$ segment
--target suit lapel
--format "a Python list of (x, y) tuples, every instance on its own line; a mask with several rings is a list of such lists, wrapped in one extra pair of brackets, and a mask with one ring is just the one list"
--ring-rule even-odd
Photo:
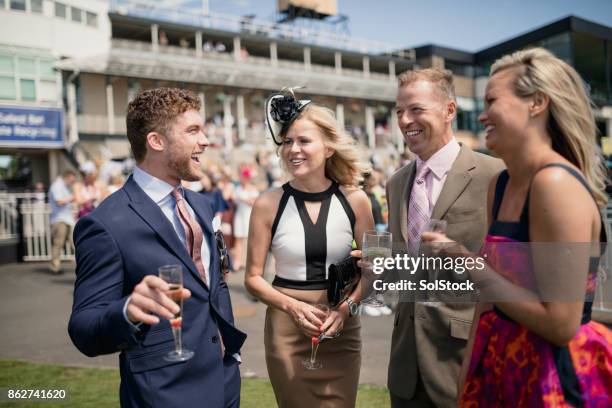
[(406, 182), (402, 182), (400, 186), (400, 206), (399, 210), (400, 216), (400, 228), (401, 232), (404, 242), (408, 242), (407, 223), (408, 225), (408, 205), (410, 197), (411, 191), (415, 176), (416, 172), (416, 160), (414, 160), (408, 165), (406, 177)]
[(131, 175), (125, 184), (124, 188), (131, 200), (129, 206), (135, 211), (138, 216), (142, 218), (169, 248), (183, 263), (192, 274), (195, 275), (196, 280), (201, 282), (201, 279), (193, 261), (187, 250), (178, 237), (174, 228), (163, 213), (157, 204), (151, 200), (141, 188), (137, 184)]
[(466, 188), (472, 177), (470, 173), (475, 167), (471, 151), (466, 147), (462, 145), (460, 151), (448, 174), (444, 185), (432, 212), (431, 219), (442, 219), (452, 205)]

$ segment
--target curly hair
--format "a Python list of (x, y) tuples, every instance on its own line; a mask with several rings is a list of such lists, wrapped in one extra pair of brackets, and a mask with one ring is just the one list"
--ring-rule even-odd
[(607, 196), (605, 192), (606, 171), (601, 153), (596, 142), (597, 129), (592, 108), (592, 103), (585, 88), (585, 84), (579, 74), (569, 65), (543, 48), (532, 48), (504, 56), (496, 61), (491, 68), (491, 76), (503, 70), (518, 68), (515, 83), (515, 93), (521, 97), (527, 97), (539, 92), (547, 95), (550, 99), (549, 115), (547, 127), (552, 140), (552, 148), (577, 167), (584, 175), (599, 205), (604, 206), (607, 202)]
[(142, 162), (146, 155), (147, 134), (154, 131), (166, 135), (178, 116), (189, 110), (200, 111), (201, 103), (199, 98), (189, 90), (174, 88), (161, 87), (147, 90), (140, 93), (128, 104), (126, 120), (127, 130), (127, 137), (130, 143), (132, 152), (137, 163)]
[[(293, 124), (302, 119), (307, 119), (311, 121), (321, 130), (325, 137), (324, 143), (328, 147), (334, 150), (333, 155), (325, 161), (325, 176), (330, 179), (342, 185), (349, 186), (357, 186), (363, 179), (363, 174), (367, 173), (371, 171), (371, 166), (366, 162), (359, 161), (360, 153), (354, 141), (339, 125), (334, 114), (330, 109), (311, 103), (301, 111), (299, 115), (292, 123)], [(283, 130), (281, 137), (285, 137), (292, 125)], [(281, 162), (283, 167), (287, 166), (282, 160)], [(279, 149), (284, 148), (281, 145)]]

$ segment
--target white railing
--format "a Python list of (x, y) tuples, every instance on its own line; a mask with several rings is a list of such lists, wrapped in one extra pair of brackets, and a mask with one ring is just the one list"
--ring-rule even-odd
[[(217, 13), (204, 13), (201, 8), (191, 8), (183, 6), (171, 7), (162, 7), (157, 1), (143, 0), (110, 0), (110, 11), (120, 14), (155, 20), (188, 25), (238, 33), (242, 32), (264, 35), (272, 39), (282, 39), (296, 41), (304, 43), (371, 54), (391, 53), (402, 48), (388, 43), (355, 38), (329, 30), (324, 30), (319, 27), (314, 28), (302, 27), (293, 24), (279, 23), (271, 20), (260, 18), (245, 18), (240, 16)], [(414, 60), (414, 50), (401, 53), (402, 57)]]
[(0, 240), (12, 240), (18, 238), (17, 223), (17, 219), (18, 215), (16, 205), (16, 200), (10, 197), (0, 197)]
[(18, 223), (18, 206), (20, 202), (45, 201), (45, 193), (16, 193), (0, 192), (0, 240), (11, 240), (19, 238)]
[[(51, 233), (51, 228), (49, 218), (51, 210), (49, 205), (43, 202), (32, 202), (21, 204), (20, 209), (23, 225), (22, 229), (23, 233), (22, 238), (24, 242), (25, 252), (23, 259), (25, 261), (47, 261), (51, 260), (51, 250), (52, 246)], [(74, 260), (74, 252), (71, 244), (67, 242), (62, 252), (61, 257), (62, 260)]]
[[(50, 213), (50, 206), (45, 203), (45, 193), (16, 193), (0, 192), (0, 241), (12, 241), (21, 239), (25, 252), (23, 261), (49, 261), (51, 257), (51, 231), (49, 219)], [(74, 260), (74, 253), (70, 244), (66, 244), (61, 256), (62, 260)], [(19, 232), (19, 219), (20, 215), (22, 224)]]

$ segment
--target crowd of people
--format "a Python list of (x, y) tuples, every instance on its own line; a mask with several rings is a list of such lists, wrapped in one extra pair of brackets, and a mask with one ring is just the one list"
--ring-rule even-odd
[[(199, 159), (209, 145), (200, 111), (200, 100), (188, 90), (161, 87), (141, 92), (127, 107), (127, 134), (137, 166), (122, 187), (92, 210), (85, 204), (98, 203), (94, 177), (72, 192), (85, 211), (75, 226), (76, 280), (68, 333), (79, 350), (89, 356), (120, 352), (121, 406), (184, 406), (236, 407), (240, 405), (240, 349), (248, 335), (235, 327), (226, 276), (228, 238), (233, 240), (233, 269), (245, 269), (245, 289), (267, 306), (264, 341), (267, 369), (279, 407), (355, 407), (361, 362), (361, 323), (357, 307), (371, 289), (362, 279), (336, 306), (328, 298), (328, 267), (361, 257), (361, 238), (365, 231), (391, 231), (395, 251), (410, 252), (439, 244), (447, 257), (471, 259), (490, 254), (485, 268), (470, 268), (464, 276), (476, 283), (486, 303), (412, 300), (398, 303), (392, 330), (388, 383), (391, 407), (518, 407), (612, 406), (612, 331), (591, 319), (592, 294), (597, 282), (600, 248), (608, 240), (599, 209), (606, 204), (604, 168), (596, 146), (596, 130), (588, 94), (576, 70), (549, 52), (538, 48), (507, 55), (493, 65), (480, 120), (485, 127), (487, 146), (497, 158), (474, 152), (456, 140), (452, 126), (457, 112), (452, 73), (433, 68), (410, 71), (399, 75), (395, 114), (407, 148), (416, 157), (385, 180), (336, 121), (333, 112), (308, 100), (300, 100), (290, 87), (270, 96), (265, 105), (268, 130), (277, 147), (284, 178), (274, 178), (269, 155), (237, 168), (238, 184), (222, 167), (215, 169)], [(562, 251), (553, 259), (534, 252), (517, 253), (515, 243), (593, 244), (594, 251)], [(155, 274), (158, 267), (172, 263), (183, 267), (182, 288), (169, 297), (169, 284)], [(195, 353), (188, 361), (170, 361), (163, 357), (176, 346), (171, 333), (181, 327), (184, 341)], [(75, 174), (65, 174), (55, 196), (68, 201)], [(319, 355), (325, 367), (313, 371), (302, 363), (320, 342)], [(576, 298), (563, 298), (554, 282), (570, 282)], [(270, 252), (275, 264), (272, 282), (262, 276)], [(432, 221), (446, 221), (447, 229), (437, 232), (426, 227)]]

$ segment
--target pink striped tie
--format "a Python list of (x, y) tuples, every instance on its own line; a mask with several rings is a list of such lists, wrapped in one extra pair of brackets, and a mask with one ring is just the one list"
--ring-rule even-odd
[[(203, 232), (201, 227), (197, 221), (190, 214), (185, 204), (183, 196), (179, 188), (178, 187), (171, 191), (176, 201), (176, 209), (178, 217), (185, 231), (186, 245), (188, 251), (191, 256), (203, 282), (207, 286), (206, 273), (202, 260), (201, 255), (201, 249), (203, 241)], [(223, 338), (219, 330), (218, 331), (218, 336), (220, 340), (220, 348), (222, 358), (225, 354), (225, 350)]]
[(429, 200), (426, 178), (430, 170), (425, 164), (416, 175), (412, 188), (408, 205), (408, 240), (409, 238), (408, 248), (413, 255), (417, 254), (420, 245), (421, 235), (428, 222), (430, 217)]
[(178, 187), (171, 191), (176, 201), (176, 209), (178, 217), (185, 231), (186, 247), (204, 283), (206, 284), (206, 274), (201, 255), (201, 249), (203, 241), (203, 232), (198, 222), (192, 217), (187, 208), (180, 190)]

